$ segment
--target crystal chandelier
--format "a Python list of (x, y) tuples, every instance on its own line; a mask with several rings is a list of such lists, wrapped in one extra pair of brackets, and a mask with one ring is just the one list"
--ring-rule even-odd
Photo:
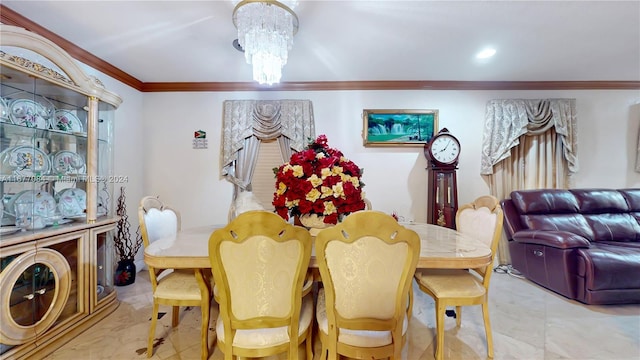
[(287, 63), (288, 53), (292, 46), (294, 34), (298, 31), (298, 19), (293, 10), (297, 4), (297, 0), (283, 0), (279, 1), (271, 0), (243, 0), (236, 4), (233, 14), (233, 21), (238, 31), (238, 41), (245, 53), (245, 58), (248, 64), (252, 64), (253, 70), (253, 79), (259, 83), (271, 85), (280, 81), (283, 66)]

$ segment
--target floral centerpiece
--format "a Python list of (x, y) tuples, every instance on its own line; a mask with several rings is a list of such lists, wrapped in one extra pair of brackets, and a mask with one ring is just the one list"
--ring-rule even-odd
[(286, 220), (291, 216), (300, 216), (311, 214), (321, 217), (326, 224), (336, 224), (341, 217), (353, 212), (365, 209), (364, 194), (361, 189), (365, 184), (361, 181), (362, 171), (355, 163), (344, 157), (341, 151), (329, 147), (326, 135), (320, 135), (302, 151), (293, 154), (288, 162), (275, 169), (276, 177), (276, 190), (274, 196), (273, 204), (277, 213)]

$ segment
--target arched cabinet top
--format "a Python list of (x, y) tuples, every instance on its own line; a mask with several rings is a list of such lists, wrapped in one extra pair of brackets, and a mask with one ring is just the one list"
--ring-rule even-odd
[[(44, 37), (20, 27), (0, 24), (0, 64), (22, 71), (31, 75), (88, 96), (92, 96), (110, 104), (117, 108), (122, 103), (122, 99), (116, 94), (105, 89), (104, 84), (94, 76), (87, 75), (70, 55), (57, 45)], [(41, 57), (45, 57), (45, 61), (31, 57), (30, 51)], [(24, 48), (28, 51), (20, 51)]]

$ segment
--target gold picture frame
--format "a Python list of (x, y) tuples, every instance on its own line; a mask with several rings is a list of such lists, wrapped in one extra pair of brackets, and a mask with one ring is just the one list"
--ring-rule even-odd
[(363, 109), (363, 145), (367, 147), (398, 146), (422, 147), (436, 134), (438, 127), (438, 109), (414, 110), (368, 109)]

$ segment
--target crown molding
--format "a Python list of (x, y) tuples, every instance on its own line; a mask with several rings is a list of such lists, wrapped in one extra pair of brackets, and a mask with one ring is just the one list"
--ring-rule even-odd
[(258, 91), (329, 91), (352, 90), (631, 90), (640, 89), (640, 81), (430, 81), (426, 80), (406, 81), (326, 81), (304, 82), (285, 82), (271, 86), (261, 85), (254, 82), (143, 82), (118, 68), (90, 53), (5, 6), (0, 3), (0, 23), (22, 27), (47, 38), (69, 53), (75, 59), (141, 92), (197, 92), (202, 91), (213, 92)]
[(147, 92), (175, 92), (190, 91), (195, 92), (202, 91), (213, 92), (236, 91), (329, 91), (352, 90), (627, 90), (640, 89), (640, 81), (430, 81), (422, 80), (420, 81), (330, 81), (308, 82), (287, 82), (271, 85), (260, 85), (254, 82), (152, 82), (144, 83), (140, 91)]

